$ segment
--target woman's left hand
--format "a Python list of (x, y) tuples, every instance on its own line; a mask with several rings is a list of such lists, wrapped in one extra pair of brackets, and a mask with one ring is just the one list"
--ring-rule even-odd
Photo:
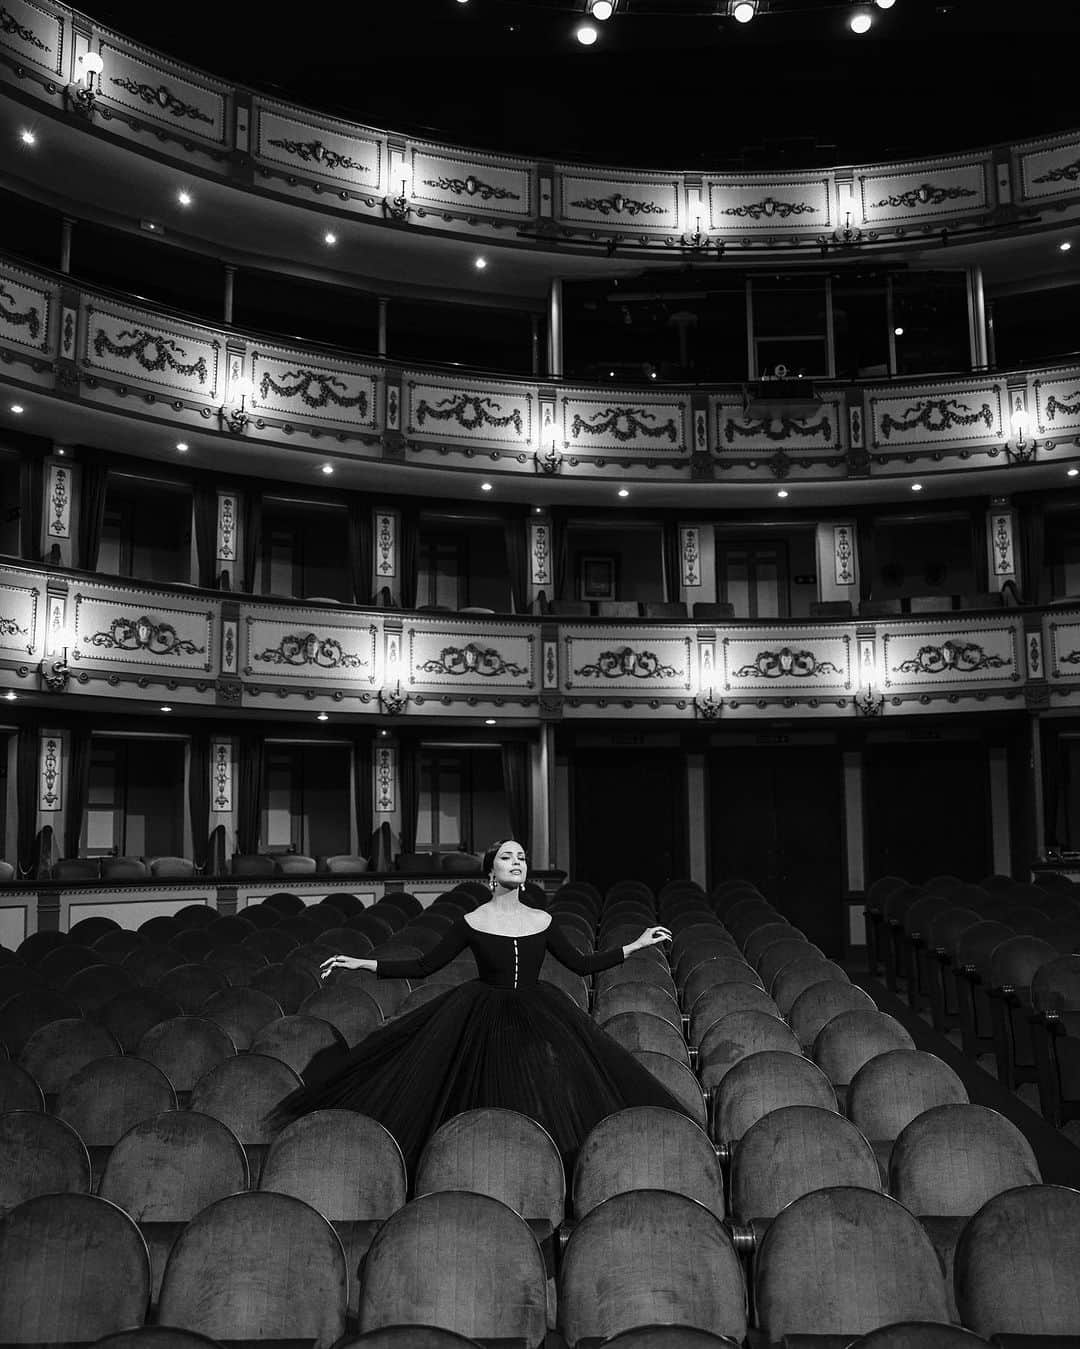
[(667, 927), (657, 925), (648, 928), (636, 939), (634, 946), (638, 949), (643, 949), (647, 947), (661, 944), (672, 940), (672, 933)]

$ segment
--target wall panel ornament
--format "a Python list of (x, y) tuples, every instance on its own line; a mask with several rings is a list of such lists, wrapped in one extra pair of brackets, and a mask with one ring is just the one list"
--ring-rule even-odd
[(40, 812), (55, 813), (62, 810), (64, 793), (63, 766), (65, 759), (65, 736), (60, 733), (50, 733), (42, 732), (39, 742), (39, 781), (38, 808)]
[(700, 534), (698, 527), (680, 527), (680, 551), (682, 563), (682, 587), (687, 588), (696, 588), (703, 584), (701, 571)]
[(379, 580), (393, 580), (397, 574), (397, 514), (390, 512), (378, 512), (375, 521), (376, 573)]
[(831, 180), (827, 177), (795, 177), (783, 179), (763, 175), (742, 180), (706, 181), (709, 230), (730, 233), (790, 234), (805, 231), (819, 233), (833, 228)]
[(376, 626), (322, 624), (315, 630), (303, 626), (312, 618), (311, 614), (292, 620), (249, 615), (245, 617), (245, 663), (241, 671), (245, 677), (260, 676), (275, 681), (299, 678), (306, 682), (314, 680), (339, 684), (343, 682), (360, 682), (370, 686), (375, 683), (375, 664), (378, 630)]
[(76, 308), (63, 305), (61, 313), (61, 328), (59, 348), (59, 356), (65, 360), (74, 360), (76, 356), (76, 348), (78, 321), (78, 313)]
[(0, 571), (0, 649), (15, 652), (22, 656), (33, 654), (38, 644), (37, 619), (42, 591), (38, 588), (16, 583), (14, 579), (6, 579)]
[(504, 386), (448, 380), (437, 382), (422, 377), (406, 379), (403, 391), (407, 399), (406, 435), (415, 440), (472, 442), (476, 444), (532, 449), (534, 393), (523, 387)]
[(67, 598), (66, 593), (58, 593), (48, 592), (46, 655), (60, 654), (66, 645), (66, 608)]
[(597, 398), (595, 394), (572, 391), (560, 397), (563, 446), (579, 454), (642, 452), (650, 454), (661, 452), (690, 453), (686, 435), (690, 419), (690, 398), (659, 398), (623, 396), (617, 392)]
[(69, 468), (54, 461), (49, 461), (45, 487), (46, 499), (46, 534), (48, 538), (58, 539), (68, 539), (70, 535), (71, 511), (71, 472)]
[(881, 639), (885, 687), (898, 689), (950, 684), (983, 683), (1009, 683), (1020, 679), (1019, 633), (1016, 625), (973, 627), (959, 630), (952, 626), (921, 624), (901, 631), (886, 631)]
[(312, 360), (311, 353), (264, 347), (251, 352), (251, 376), (255, 388), (251, 403), (254, 411), (284, 417), (291, 421), (331, 422), (372, 429), (376, 426), (377, 384), (375, 372), (342, 361)]
[(211, 612), (170, 606), (153, 605), (154, 592), (111, 598), (106, 591), (74, 594), (73, 640), (69, 653), (71, 659), (81, 662), (103, 662), (113, 665), (147, 666), (179, 672), (209, 671), (212, 667), (212, 626), (215, 615)]
[(632, 179), (600, 173), (585, 176), (578, 170), (564, 169), (559, 172), (558, 217), (564, 224), (614, 228), (642, 235), (663, 232), (677, 234), (684, 228), (680, 208), (680, 184), (678, 180), (659, 176), (639, 175)]
[(545, 691), (558, 690), (558, 642), (546, 639), (543, 643), (543, 659), (542, 686)]
[(238, 497), (231, 493), (218, 493), (218, 508), (216, 554), (217, 562), (234, 563), (237, 556), (236, 549), (238, 510)]
[(215, 333), (178, 322), (163, 324), (160, 316), (95, 301), (86, 305), (84, 322), (85, 336), (83, 363), (89, 370), (102, 372), (136, 384), (153, 386), (211, 401), (220, 401), (219, 385), (222, 344)]
[(1014, 545), (1014, 518), (1010, 511), (992, 512), (990, 519), (990, 525), (993, 563), (993, 576), (1002, 578), (1014, 576), (1016, 572)]
[(1035, 409), (1038, 435), (1047, 436), (1066, 434), (1075, 435), (1080, 428), (1080, 369), (1065, 373), (1056, 372), (1050, 378), (1036, 377), (1031, 384), (1032, 397), (1028, 401)]
[(536, 588), (551, 587), (553, 580), (551, 561), (551, 549), (550, 526), (546, 521), (530, 522), (529, 529), (530, 557), (530, 584)]
[(62, 74), (66, 57), (64, 41), (65, 31), (62, 17), (26, 0), (4, 0), (0, 7), (0, 38), (20, 59), (58, 75)]
[(1025, 650), (1028, 678), (1034, 680), (1043, 680), (1046, 674), (1043, 657), (1043, 645), (1042, 634), (1036, 631), (1027, 631), (1025, 635), (1026, 645)]
[(1075, 195), (1080, 179), (1080, 139), (1074, 134), (1068, 137), (1035, 142), (1020, 147), (1016, 157), (1019, 161), (1022, 197), (1027, 200), (1034, 200)]
[(210, 782), (211, 802), (211, 812), (218, 814), (230, 813), (233, 808), (233, 769), (232, 744), (229, 739), (215, 739), (211, 743)]
[(857, 190), (863, 225), (874, 226), (902, 224), (907, 225), (985, 211), (989, 204), (988, 189), (989, 153), (966, 160), (944, 160), (919, 166), (913, 170), (905, 166), (874, 168), (857, 175)]
[(403, 635), (404, 649), (407, 654), (408, 683), (414, 687), (455, 685), (474, 691), (485, 689), (533, 689), (537, 686), (536, 655), (537, 639), (534, 633), (517, 628), (494, 627), (480, 631), (453, 625), (406, 624)]
[(1047, 661), (1050, 678), (1056, 680), (1071, 681), (1080, 680), (1080, 612), (1064, 619), (1057, 617), (1044, 625), (1048, 647)]
[(961, 385), (949, 390), (939, 389), (928, 391), (913, 388), (907, 393), (886, 389), (871, 390), (869, 396), (872, 446), (878, 450), (901, 449), (914, 445), (942, 445), (1001, 440), (1005, 434), (1004, 409), (1007, 404), (1007, 394), (1004, 384), (996, 382), (991, 384)]
[(855, 525), (843, 524), (832, 527), (833, 540), (834, 572), (835, 584), (839, 586), (852, 586), (856, 584), (855, 557)]
[(630, 640), (615, 631), (592, 633), (574, 628), (563, 636), (565, 668), (564, 686), (567, 691), (601, 693), (624, 691), (647, 697), (657, 693), (681, 694), (691, 690), (693, 682), (691, 637), (674, 637), (663, 631), (636, 627)]
[[(328, 118), (315, 118), (271, 101), (256, 97), (253, 104), (255, 159), (298, 177), (323, 179), (361, 193), (379, 194), (384, 191), (383, 174), (386, 146), (375, 134), (363, 135), (360, 128)], [(389, 184), (396, 189), (401, 184)]]
[(55, 349), (51, 320), (55, 303), (54, 295), (47, 281), (4, 260), (0, 268), (0, 343), (44, 353)]
[(715, 418), (717, 445), (724, 452), (741, 449), (772, 453), (782, 446), (785, 453), (815, 450), (819, 453), (836, 454), (839, 446), (841, 408), (838, 398), (822, 400), (821, 408), (806, 416), (747, 416), (742, 396), (722, 395), (712, 399)]
[(139, 119), (169, 126), (185, 139), (199, 139), (223, 144), (227, 136), (226, 102), (229, 86), (195, 78), (195, 72), (130, 44), (103, 38), (100, 48), (104, 63), (100, 99), (103, 104), (121, 107)]
[(379, 814), (392, 814), (396, 809), (398, 765), (398, 754), (396, 746), (376, 743), (373, 759), (374, 811)]
[(221, 626), (221, 674), (234, 676), (238, 674), (239, 651), (238, 622), (234, 619), (223, 619)]
[(773, 689), (813, 689), (818, 692), (845, 691), (852, 687), (852, 639), (848, 634), (821, 635), (793, 630), (777, 630), (776, 632), (727, 636), (721, 641), (723, 682), (724, 692), (762, 692)]
[[(534, 214), (531, 165), (524, 161), (498, 157), (458, 156), (433, 147), (414, 147), (411, 154), (411, 187), (408, 195), (412, 201), (437, 213), (444, 210), (458, 214), (480, 208), (487, 215), (531, 218)], [(401, 184), (390, 183), (390, 190), (397, 190)]]

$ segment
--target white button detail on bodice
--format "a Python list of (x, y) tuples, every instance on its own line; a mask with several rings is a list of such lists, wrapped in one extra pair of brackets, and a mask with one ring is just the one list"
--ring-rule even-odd
[(518, 945), (518, 938), (512, 938), (514, 955), (514, 975), (513, 988), (517, 990), (518, 984), (519, 968)]

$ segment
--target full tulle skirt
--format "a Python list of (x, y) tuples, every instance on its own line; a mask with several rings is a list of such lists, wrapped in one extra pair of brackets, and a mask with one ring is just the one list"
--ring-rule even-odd
[(382, 1122), (401, 1146), (411, 1178), (426, 1140), (443, 1122), (464, 1111), (486, 1107), (509, 1108), (535, 1119), (551, 1134), (569, 1170), (587, 1133), (607, 1115), (630, 1106), (652, 1105), (683, 1111), (682, 1105), (627, 1051), (605, 1033), (560, 989), (542, 982), (526, 989), (502, 989), (476, 981), (464, 983), (378, 1028), (329, 1068), (311, 1071), (302, 1087), (285, 1098), (274, 1112), (271, 1123), (282, 1124), (317, 1109), (351, 1109)]

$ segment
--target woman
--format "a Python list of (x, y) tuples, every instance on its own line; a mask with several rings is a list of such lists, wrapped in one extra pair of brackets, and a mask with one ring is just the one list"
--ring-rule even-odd
[(532, 1117), (549, 1130), (569, 1169), (583, 1139), (601, 1118), (630, 1105), (657, 1105), (681, 1111), (673, 1096), (631, 1055), (595, 1025), (561, 990), (537, 979), (546, 953), (581, 975), (607, 970), (642, 949), (672, 939), (667, 927), (651, 926), (629, 945), (586, 955), (573, 947), (547, 913), (521, 902), (528, 867), (523, 847), (507, 839), (484, 855), (493, 899), (457, 919), (434, 948), (416, 959), (384, 960), (331, 956), (320, 967), (324, 980), (338, 970), (363, 970), (384, 978), (421, 978), (431, 975), (467, 948), (474, 952), (479, 978), (457, 986), (371, 1033), (344, 1058), (288, 1096), (273, 1114), (275, 1124), (321, 1108), (350, 1108), (381, 1121), (398, 1141), (412, 1175), (426, 1139), (448, 1118), (476, 1107), (505, 1107)]

